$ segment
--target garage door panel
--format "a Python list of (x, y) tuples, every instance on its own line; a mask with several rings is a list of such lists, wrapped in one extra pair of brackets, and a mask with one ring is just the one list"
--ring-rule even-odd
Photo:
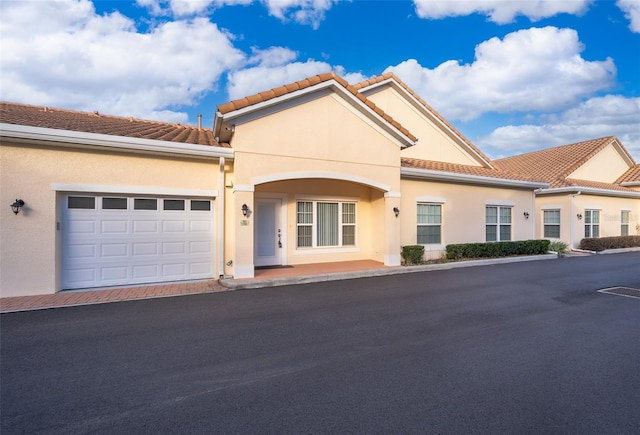
[(159, 233), (159, 222), (154, 220), (133, 220), (133, 233)]
[(177, 278), (186, 276), (186, 265), (183, 263), (177, 263), (175, 264), (164, 264), (162, 267), (162, 276), (165, 278)]
[(160, 278), (159, 271), (159, 264), (148, 264), (146, 265), (140, 265), (132, 266), (132, 279), (156, 278)]
[(71, 269), (67, 271), (69, 280), (70, 282), (78, 284), (88, 284), (96, 282), (96, 269), (93, 267), (88, 267), (86, 268), (77, 268)]
[(189, 253), (192, 254), (207, 254), (211, 253), (212, 248), (211, 247), (211, 242), (207, 241), (191, 241), (193, 242), (189, 242)]
[(193, 220), (189, 222), (190, 226), (190, 232), (193, 233), (210, 233), (211, 231), (211, 223), (210, 221), (202, 220)]
[(149, 204), (156, 202), (165, 206), (144, 209), (145, 204), (135, 197), (139, 208), (134, 207), (135, 202), (132, 197), (119, 201), (118, 206), (103, 210), (105, 202), (103, 196), (94, 194), (96, 208), (68, 208), (66, 198), (62, 198), (62, 284), (65, 289), (135, 284), (192, 279), (212, 278), (214, 274), (214, 261), (213, 214), (209, 201), (199, 201), (209, 205), (207, 210), (193, 208), (188, 199), (178, 200), (180, 210), (166, 206), (166, 201), (161, 198), (150, 198)]
[(152, 255), (158, 255), (159, 250), (157, 242), (143, 242), (137, 243), (133, 242), (133, 255), (137, 257), (137, 256)]
[(105, 267), (101, 268), (101, 280), (106, 281), (111, 281), (115, 280), (120, 281), (128, 279), (128, 267), (124, 266), (120, 266), (118, 267)]
[(191, 262), (189, 265), (189, 273), (192, 275), (207, 275), (212, 273), (212, 265), (208, 262)]
[(184, 233), (185, 231), (185, 222), (183, 221), (163, 221), (162, 224), (162, 231), (165, 233)]
[(95, 244), (74, 244), (69, 246), (66, 254), (69, 258), (74, 259), (92, 258), (96, 258), (96, 253), (97, 249)]
[(97, 234), (97, 222), (93, 220), (86, 220), (76, 219), (78, 220), (73, 220), (69, 222), (67, 229), (70, 234), (79, 234), (83, 235), (90, 234)]
[(101, 244), (101, 255), (104, 257), (114, 257), (129, 258), (129, 247), (127, 243), (113, 243), (109, 244)]
[(175, 242), (166, 242), (162, 244), (162, 250), (163, 254), (168, 255), (181, 255), (185, 254), (186, 249), (185, 248), (185, 242), (181, 241)]
[(102, 220), (101, 225), (101, 230), (102, 234), (120, 234), (124, 235), (129, 233), (129, 220)]

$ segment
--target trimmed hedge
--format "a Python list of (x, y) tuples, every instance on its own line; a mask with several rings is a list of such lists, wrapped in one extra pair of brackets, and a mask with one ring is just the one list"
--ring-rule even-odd
[(402, 247), (402, 256), (405, 260), (405, 264), (410, 265), (415, 264), (419, 264), (423, 262), (424, 252), (424, 245), (408, 245)]
[(510, 241), (500, 242), (475, 243), (461, 244), (451, 244), (446, 246), (446, 255), (447, 259), (454, 260), (469, 258), (503, 257), (517, 255), (534, 255), (545, 254), (549, 251), (550, 240), (538, 240)]
[(633, 236), (620, 236), (596, 238), (585, 238), (580, 241), (580, 249), (598, 252), (609, 249), (613, 249), (635, 247), (640, 247), (640, 236), (635, 235)]

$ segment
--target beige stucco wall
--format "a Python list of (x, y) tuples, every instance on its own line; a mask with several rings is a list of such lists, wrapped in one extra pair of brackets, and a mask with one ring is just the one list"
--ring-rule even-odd
[[(542, 238), (544, 234), (543, 209), (561, 209), (561, 215), (560, 231), (561, 235), (560, 240), (577, 249), (585, 233), (584, 224), (585, 209), (600, 210), (600, 237), (621, 236), (621, 210), (630, 210), (629, 235), (637, 234), (636, 225), (640, 224), (640, 199), (591, 195), (583, 193), (579, 195), (572, 194), (552, 195), (538, 195), (536, 200), (537, 208), (537, 237)], [(578, 214), (582, 215), (582, 219), (578, 219)]]
[(479, 162), (463, 149), (461, 145), (455, 141), (429, 118), (421, 113), (393, 88), (385, 87), (378, 92), (367, 94), (369, 99), (409, 130), (419, 139), (417, 144), (402, 151), (402, 157), (430, 160), (476, 166), (480, 166)]
[[(430, 197), (445, 200), (442, 209), (442, 245), (425, 245), (425, 257), (430, 258), (440, 258), (447, 244), (485, 242), (485, 206), (490, 205), (513, 205), (512, 218), (512, 240), (524, 240), (534, 238), (534, 214), (533, 191), (484, 186), (403, 179), (402, 186), (401, 211), (400, 215), (402, 232), (401, 241), (402, 246), (416, 244), (417, 238), (417, 203), (420, 198)], [(529, 219), (524, 218), (524, 211), (530, 214)]]
[[(56, 206), (56, 193), (52, 188), (52, 183), (119, 186), (124, 188), (147, 187), (173, 189), (218, 190), (218, 161), (190, 160), (127, 154), (19, 145), (4, 141), (0, 147), (0, 205), (0, 216), (2, 228), (0, 242), (0, 296), (5, 297), (53, 293), (59, 289), (59, 261), (57, 223), (60, 219)], [(25, 207), (20, 214), (14, 215), (9, 206), (17, 197), (25, 200)]]
[(616, 180), (629, 169), (629, 165), (624, 160), (614, 145), (610, 144), (602, 150), (566, 178), (571, 178), (595, 181), (612, 183)]
[[(398, 240), (391, 235), (398, 233), (397, 224), (383, 214), (393, 201), (384, 197), (385, 192), (400, 192), (400, 143), (350, 103), (333, 93), (324, 93), (306, 99), (298, 104), (291, 103), (281, 110), (271, 109), (244, 119), (237, 119), (231, 144), (235, 151), (233, 174), (228, 174), (234, 186), (227, 200), (229, 225), (227, 244), (233, 265), (225, 267), (225, 273), (238, 277), (253, 276), (253, 218), (243, 218), (239, 208), (245, 203), (253, 209), (254, 197), (263, 193), (286, 195), (287, 235), (287, 263), (294, 264), (361, 259), (374, 259), (384, 261), (390, 250), (398, 253)], [(358, 251), (322, 253), (323, 249), (314, 249), (312, 255), (295, 250), (295, 195), (305, 195), (322, 197), (353, 197), (358, 199)], [(385, 242), (395, 244), (392, 249)]]

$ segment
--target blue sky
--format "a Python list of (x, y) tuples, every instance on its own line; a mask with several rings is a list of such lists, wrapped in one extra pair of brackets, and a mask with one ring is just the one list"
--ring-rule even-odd
[(200, 112), (208, 126), (218, 104), (331, 70), (353, 83), (392, 71), (492, 158), (616, 134), (640, 163), (640, 0), (403, 0), (399, 1), (283, 0), (151, 0), (111, 1), (67, 0), (9, 1), (0, 2), (0, 91), (2, 100), (158, 120), (195, 124)]

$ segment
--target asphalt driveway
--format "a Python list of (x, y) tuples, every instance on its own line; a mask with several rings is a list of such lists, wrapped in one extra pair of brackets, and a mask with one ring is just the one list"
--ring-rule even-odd
[(6, 314), (0, 315), (0, 431), (4, 435), (20, 433), (470, 433), (633, 434), (640, 428), (640, 299), (597, 293), (598, 289), (615, 286), (640, 288), (640, 252), (508, 264), (302, 285)]

